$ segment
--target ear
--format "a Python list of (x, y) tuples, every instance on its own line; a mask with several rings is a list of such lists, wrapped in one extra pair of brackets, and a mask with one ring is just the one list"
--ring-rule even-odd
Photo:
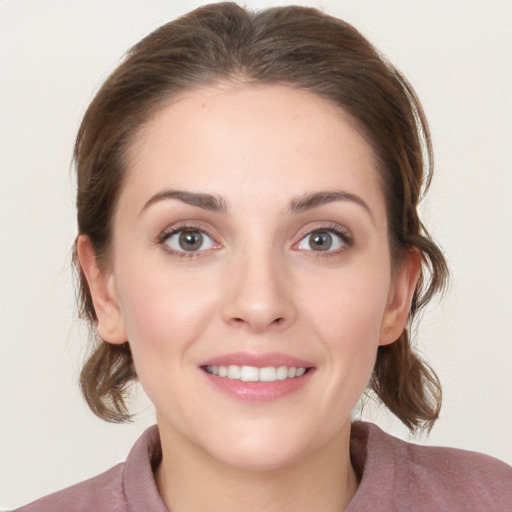
[(78, 259), (83, 272), (87, 280), (97, 318), (97, 327), (99, 335), (104, 341), (114, 344), (121, 344), (127, 341), (127, 337), (121, 310), (118, 302), (114, 274), (109, 271), (101, 270), (98, 263), (95, 251), (88, 237), (84, 235), (79, 235), (76, 244)]
[(421, 264), (421, 257), (418, 249), (412, 249), (405, 257), (398, 268), (391, 285), (386, 308), (382, 321), (380, 334), (379, 345), (385, 345), (390, 344), (397, 340), (403, 332), (406, 326), (412, 300), (419, 276), (419, 272)]

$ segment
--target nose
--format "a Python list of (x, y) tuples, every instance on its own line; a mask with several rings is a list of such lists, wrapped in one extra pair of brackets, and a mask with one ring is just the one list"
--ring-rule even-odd
[(279, 330), (284, 329), (296, 321), (297, 312), (293, 298), (292, 283), (284, 261), (270, 251), (263, 253), (263, 251), (245, 251), (230, 268), (228, 277), (230, 284), (223, 308), (224, 320), (233, 326), (239, 328), (244, 328), (253, 333), (262, 332), (268, 330)]

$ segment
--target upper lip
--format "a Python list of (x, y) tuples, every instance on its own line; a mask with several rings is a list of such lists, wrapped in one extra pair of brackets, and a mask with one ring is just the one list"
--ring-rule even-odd
[(274, 352), (260, 353), (238, 352), (234, 352), (213, 357), (202, 362), (199, 366), (227, 366), (231, 365), (260, 367), (279, 366), (284, 366), (302, 368), (309, 368), (314, 366), (312, 363), (283, 353)]

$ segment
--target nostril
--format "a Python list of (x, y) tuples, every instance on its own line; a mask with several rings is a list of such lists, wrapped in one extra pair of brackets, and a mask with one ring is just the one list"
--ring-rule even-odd
[[(231, 323), (236, 326), (244, 326), (242, 325), (257, 326), (258, 321), (253, 320), (247, 320), (242, 317), (234, 317), (231, 319)], [(279, 317), (269, 322), (262, 322), (269, 327), (273, 325), (280, 326), (286, 323), (286, 319), (283, 317)]]

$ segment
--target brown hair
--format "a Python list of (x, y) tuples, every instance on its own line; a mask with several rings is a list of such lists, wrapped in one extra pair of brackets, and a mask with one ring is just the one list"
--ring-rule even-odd
[[(352, 26), (312, 8), (280, 7), (251, 13), (231, 2), (205, 6), (161, 27), (133, 47), (121, 64), (106, 81), (87, 110), (78, 133), (74, 154), (78, 179), (77, 207), (79, 233), (89, 237), (101, 266), (108, 260), (113, 214), (123, 181), (125, 156), (136, 131), (170, 98), (181, 92), (223, 80), (252, 84), (281, 84), (307, 91), (322, 97), (351, 115), (377, 154), (387, 204), (390, 250), (395, 263), (415, 247), (421, 253), (422, 267), (412, 303), (409, 322), (444, 285), (447, 277), (446, 263), (441, 252), (433, 242), (419, 219), (417, 207), (422, 191), (428, 188), (432, 171), (432, 150), (428, 126), (419, 101), (405, 78)], [(440, 413), (441, 389), (437, 374), (412, 351), (409, 334), (411, 323), (396, 342), (379, 348), (369, 387), (409, 429), (430, 428)], [(80, 314), (90, 322), (94, 342), (93, 351), (81, 372), (81, 389), (91, 410), (106, 421), (125, 421), (130, 419), (125, 399), (128, 386), (136, 377), (128, 342), (120, 346), (101, 342), (94, 328), (97, 320), (87, 283), (78, 263), (75, 250), (75, 267), (79, 274)]]

